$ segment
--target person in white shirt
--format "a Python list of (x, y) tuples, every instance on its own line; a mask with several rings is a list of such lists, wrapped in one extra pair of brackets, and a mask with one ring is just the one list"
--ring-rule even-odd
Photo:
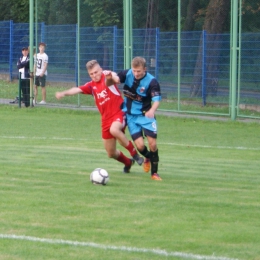
[(35, 76), (35, 80), (34, 99), (34, 105), (37, 104), (38, 86), (41, 86), (42, 92), (42, 101), (38, 104), (46, 104), (46, 80), (47, 72), (48, 60), (48, 56), (45, 52), (46, 43), (42, 42), (38, 44), (39, 48), (39, 53), (37, 53), (34, 65)]
[(29, 64), (29, 51), (28, 47), (23, 47), (22, 50), (22, 55), (17, 62), (17, 67), (19, 71), (19, 74), (21, 86), (20, 85), (22, 92), (23, 96), (22, 99), (26, 107), (29, 107), (30, 103), (30, 83)]

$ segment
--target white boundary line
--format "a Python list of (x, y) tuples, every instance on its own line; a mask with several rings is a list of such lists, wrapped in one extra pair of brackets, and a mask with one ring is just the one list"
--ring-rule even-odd
[(260, 151), (260, 147), (258, 148), (241, 147), (222, 146), (218, 146), (202, 145), (193, 145), (185, 144), (169, 143), (160, 143), (158, 144), (167, 145), (177, 146), (190, 147), (207, 148), (222, 149), (226, 149), (230, 150), (228, 149), (239, 150), (249, 150)]
[(91, 247), (108, 250), (125, 251), (129, 252), (146, 253), (150, 253), (154, 254), (168, 257), (170, 256), (184, 258), (188, 259), (205, 260), (238, 260), (238, 259), (223, 257), (211, 256), (207, 256), (191, 254), (179, 252), (167, 252), (166, 250), (152, 249), (138, 248), (134, 247), (116, 246), (109, 246), (95, 243), (91, 242), (82, 242), (66, 240), (59, 239), (55, 239), (41, 238), (29, 236), (9, 234), (0, 234), (0, 239), (6, 239), (21, 240), (26, 241), (37, 242), (53, 244), (67, 245), (74, 246)]
[[(184, 144), (172, 143), (168, 143), (158, 142), (158, 144), (165, 145), (174, 146), (191, 147), (206, 148), (221, 149), (225, 149), (232, 150), (230, 149), (237, 150), (245, 150), (260, 151), (260, 147), (258, 148), (240, 147), (223, 146), (219, 146), (201, 145), (196, 145)], [(92, 143), (99, 143), (102, 141), (95, 141), (87, 139), (68, 138), (54, 137), (48, 138), (50, 137), (37, 137), (15, 136), (0, 136), (0, 139), (22, 139), (45, 140), (69, 140), (74, 141), (72, 140), (85, 141), (89, 141)]]

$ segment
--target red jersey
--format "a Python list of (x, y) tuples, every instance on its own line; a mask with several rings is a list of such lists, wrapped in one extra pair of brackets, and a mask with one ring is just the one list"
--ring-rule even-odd
[(121, 106), (123, 102), (123, 99), (119, 90), (117, 86), (116, 85), (106, 86), (105, 81), (105, 77), (103, 73), (102, 72), (101, 81), (97, 82), (92, 81), (85, 83), (85, 85), (79, 87), (83, 92), (83, 94), (88, 94), (93, 95), (97, 107), (102, 117), (102, 121), (106, 120), (112, 117), (116, 114), (121, 111)]

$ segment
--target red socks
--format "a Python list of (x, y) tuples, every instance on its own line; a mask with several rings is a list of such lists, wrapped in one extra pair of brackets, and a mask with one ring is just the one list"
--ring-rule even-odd
[(128, 150), (132, 157), (137, 153), (137, 152), (131, 141), (129, 141), (129, 143), (125, 148)]
[(133, 162), (120, 151), (120, 153), (117, 159), (116, 160), (122, 163), (127, 166), (130, 166), (132, 163)]

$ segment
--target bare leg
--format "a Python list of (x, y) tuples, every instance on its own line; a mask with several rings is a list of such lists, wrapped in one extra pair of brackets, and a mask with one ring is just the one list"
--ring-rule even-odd
[(46, 87), (42, 87), (42, 100), (46, 102)]
[(149, 146), (150, 151), (154, 152), (157, 151), (157, 144), (156, 139), (151, 137), (147, 136), (147, 138)]
[(116, 139), (112, 138), (114, 139), (103, 139), (104, 146), (106, 150), (107, 154), (109, 158), (112, 158), (124, 164), (125, 166), (123, 170), (126, 174), (127, 173), (129, 172), (132, 165), (132, 160), (127, 157), (120, 151), (116, 149)]
[(119, 121), (114, 121), (111, 126), (110, 129), (110, 133), (118, 140), (119, 144), (129, 151), (130, 154), (136, 162), (140, 165), (142, 165), (143, 161), (143, 158), (139, 156), (139, 155), (132, 142), (128, 140), (128, 139), (123, 131), (122, 132), (123, 127), (122, 123), (118, 122)]
[(106, 151), (109, 158), (112, 158), (117, 159), (119, 155), (119, 151), (116, 148), (116, 139), (112, 138), (113, 139), (103, 139), (104, 146)]
[(34, 89), (34, 98), (35, 104), (37, 102), (38, 88), (35, 84)]
[(138, 150), (139, 151), (143, 151), (145, 147), (144, 140), (144, 138), (142, 137), (138, 137), (140, 138), (137, 138), (134, 142)]
[(118, 122), (119, 121), (114, 121), (111, 126), (110, 128), (110, 132), (118, 141), (121, 146), (126, 147), (129, 143), (129, 141), (122, 130), (123, 128), (123, 127), (122, 123)]

